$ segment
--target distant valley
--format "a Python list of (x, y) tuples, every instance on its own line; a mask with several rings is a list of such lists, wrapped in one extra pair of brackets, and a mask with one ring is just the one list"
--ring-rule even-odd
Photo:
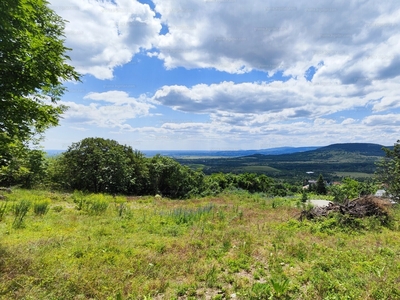
[[(384, 156), (383, 145), (368, 143), (343, 143), (320, 147), (284, 147), (254, 150), (212, 150), (208, 151), (204, 150), (162, 150), (158, 151), (154, 150), (142, 151), (147, 157), (152, 157), (157, 154), (172, 157), (182, 164), (190, 167), (194, 169), (200, 169), (207, 174), (222, 172), (242, 173), (246, 172), (253, 173), (262, 173), (275, 178), (281, 178), (290, 181), (297, 182), (302, 179), (315, 177), (322, 173), (325, 178), (332, 180), (340, 180), (340, 178), (348, 176), (359, 179), (365, 179), (371, 177), (375, 171), (377, 161)], [(47, 150), (48, 156), (57, 155), (63, 152), (63, 150)]]
[[(205, 157), (210, 158), (235, 157), (239, 157), (252, 155), (256, 154), (273, 155), (287, 154), (308, 151), (317, 149), (320, 147), (281, 147), (265, 149), (251, 150), (139, 150), (143, 153), (148, 157), (152, 157), (158, 154), (165, 156), (176, 158), (201, 158)], [(45, 150), (49, 156), (52, 156), (60, 154), (67, 150)]]
[(364, 179), (372, 176), (375, 171), (377, 161), (384, 156), (383, 145), (367, 143), (346, 143), (342, 144), (335, 144), (324, 147), (316, 148), (306, 151), (274, 155), (257, 153), (248, 156), (224, 158), (215, 158), (211, 159), (203, 158), (199, 159), (191, 158), (176, 158), (180, 163), (196, 169), (201, 169), (207, 174), (218, 172), (227, 172), (238, 173), (249, 172), (262, 173), (276, 178), (280, 178), (291, 181), (298, 181), (306, 178), (315, 177), (322, 173), (326, 179), (334, 180), (349, 176), (355, 178)]

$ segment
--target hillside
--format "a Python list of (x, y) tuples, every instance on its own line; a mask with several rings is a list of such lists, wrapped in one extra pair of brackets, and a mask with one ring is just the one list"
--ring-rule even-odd
[[(9, 204), (0, 216), (0, 299), (216, 299), (234, 299), (239, 300), (274, 299), (278, 300), (297, 299), (311, 300), (318, 299), (400, 299), (399, 274), (400, 248), (399, 229), (400, 211), (387, 207), (393, 221), (386, 224), (385, 218), (368, 217), (354, 220), (338, 215), (326, 219), (297, 221), (302, 211), (300, 196), (285, 198), (239, 192), (226, 192), (217, 196), (176, 201), (158, 197), (114, 197), (101, 194), (62, 194), (36, 190), (15, 190), (7, 196)], [(33, 202), (26, 215), (16, 222), (12, 207), (22, 207), (27, 200)], [(6, 205), (0, 199), (0, 209)]]
[(327, 177), (334, 179), (342, 176), (363, 177), (367, 177), (375, 172), (375, 162), (385, 155), (381, 145), (368, 143), (346, 143), (344, 144), (335, 144), (309, 151), (295, 153), (276, 155), (269, 155), (257, 154), (235, 158), (215, 159), (177, 159), (181, 163), (198, 168), (202, 166), (204, 173), (225, 172), (231, 172), (235, 173), (250, 172), (263, 173), (274, 177), (298, 180), (306, 176), (306, 172), (320, 173)]

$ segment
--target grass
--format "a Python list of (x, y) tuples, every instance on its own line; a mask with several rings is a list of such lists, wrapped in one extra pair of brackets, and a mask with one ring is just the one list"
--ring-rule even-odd
[(358, 178), (373, 178), (374, 174), (369, 173), (355, 172), (335, 172), (335, 175), (339, 177), (343, 177)]
[[(321, 221), (298, 221), (300, 196), (289, 198), (269, 198), (263, 194), (251, 194), (244, 192), (228, 192), (217, 196), (182, 201), (147, 197), (128, 198), (74, 193), (70, 195), (39, 191), (16, 190), (9, 196), (0, 226), (0, 299), (229, 299), (233, 293), (237, 299), (396, 299), (400, 297), (400, 269), (399, 210), (390, 211), (394, 220), (384, 227), (374, 218), (359, 220), (350, 224), (335, 216)], [(33, 206), (29, 208), (21, 227), (13, 227), (13, 209), (23, 198), (34, 203), (50, 201), (45, 214), (36, 215)], [(93, 203), (100, 203), (100, 208), (92, 209)]]
[(240, 171), (254, 173), (261, 173), (265, 172), (270, 173), (276, 173), (281, 172), (281, 171), (275, 168), (265, 165), (260, 166), (258, 165), (250, 165), (246, 166), (240, 167)]

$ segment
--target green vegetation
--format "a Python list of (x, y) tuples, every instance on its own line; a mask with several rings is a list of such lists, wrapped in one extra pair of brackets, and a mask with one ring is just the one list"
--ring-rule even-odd
[[(341, 186), (332, 186), (327, 190), (322, 175), (315, 186), (299, 195), (307, 171), (324, 174), (326, 179), (333, 179), (336, 172), (357, 172), (370, 174), (376, 170), (374, 164), (383, 155), (377, 145), (335, 145), (314, 151), (276, 156), (256, 155), (229, 159), (180, 160), (195, 169), (180, 164), (180, 161), (158, 155), (147, 159), (139, 150), (102, 138), (87, 138), (70, 146), (66, 152), (55, 158), (46, 158), (43, 150), (30, 149), (28, 145), (36, 145), (46, 129), (57, 125), (60, 117), (67, 107), (57, 104), (65, 90), (62, 84), (66, 80), (79, 80), (79, 75), (65, 62), (69, 59), (63, 38), (64, 21), (47, 7), (47, 0), (0, 1), (0, 186), (13, 186), (12, 190), (0, 189), (0, 299), (399, 299), (400, 242), (400, 211), (395, 207), (386, 208), (390, 215), (383, 220), (373, 216), (362, 219), (332, 213), (327, 217), (310, 221), (297, 220), (307, 200), (315, 197), (344, 202), (344, 199), (373, 191), (377, 186), (372, 182), (361, 183), (348, 177)], [(398, 200), (400, 189), (400, 145), (397, 143), (393, 150), (385, 148), (386, 158), (378, 164), (379, 177)], [(274, 174), (276, 180), (266, 175)]]
[(386, 191), (387, 189), (388, 194), (392, 195), (392, 198), (399, 202), (400, 198), (400, 139), (394, 145), (393, 149), (385, 148), (384, 149), (386, 156), (381, 160), (377, 163), (377, 175), (381, 182), (387, 185)]
[(184, 199), (199, 195), (215, 195), (227, 189), (241, 189), (253, 192), (260, 192), (278, 196), (283, 196), (297, 192), (297, 187), (273, 179), (263, 174), (250, 173), (234, 174), (217, 173), (207, 176), (200, 170), (195, 171), (171, 158), (158, 155), (148, 159), (140, 151), (135, 151), (129, 146), (121, 145), (113, 140), (98, 138), (87, 138), (71, 145), (67, 151), (58, 156), (48, 159), (46, 172), (41, 185), (52, 189), (70, 191), (77, 190), (94, 193), (100, 193), (134, 195), (154, 195), (158, 194), (162, 196), (177, 199)]
[(36, 144), (44, 131), (50, 127), (57, 125), (61, 114), (65, 111), (66, 107), (57, 104), (65, 90), (62, 83), (69, 80), (79, 80), (79, 76), (70, 65), (65, 62), (70, 58), (65, 54), (68, 49), (64, 45), (64, 21), (47, 6), (49, 2), (42, 0), (1, 0), (0, 5), (0, 26), (1, 30), (0, 59), (0, 185), (8, 185), (21, 184), (25, 186), (31, 186), (41, 180), (44, 151), (29, 149), (29, 144)]
[(210, 174), (219, 172), (230, 173), (234, 173), (253, 172), (281, 179), (292, 184), (300, 181), (304, 179), (306, 172), (312, 171), (316, 174), (323, 174), (325, 179), (329, 181), (338, 181), (343, 177), (350, 177), (360, 179), (364, 179), (368, 177), (372, 177), (375, 171), (376, 167), (375, 163), (385, 155), (381, 145), (360, 143), (356, 144), (336, 144), (310, 151), (289, 154), (273, 155), (263, 155), (257, 154), (248, 156), (229, 158), (207, 159), (181, 158), (177, 160), (184, 165), (191, 165), (202, 164), (204, 174)]
[(325, 184), (322, 174), (320, 174), (317, 181), (316, 186), (316, 193), (319, 195), (325, 195), (327, 194), (327, 190)]
[[(397, 282), (400, 266), (399, 209), (389, 209), (390, 221), (382, 224), (377, 218), (353, 219), (338, 215), (315, 221), (296, 221), (300, 211), (300, 195), (288, 198), (270, 198), (261, 193), (251, 194), (245, 191), (225, 192), (218, 196), (195, 198), (182, 201), (156, 197), (116, 197), (100, 194), (86, 194), (79, 192), (65, 194), (31, 190), (15, 190), (7, 198), (8, 207), (0, 224), (0, 298), (10, 299), (230, 299), (234, 293), (238, 299), (395, 299), (400, 297), (400, 290)], [(38, 218), (34, 209), (21, 199), (29, 199), (34, 203), (50, 201), (49, 210)], [(23, 226), (13, 226), (16, 207), (29, 207), (23, 218)], [(93, 203), (107, 203), (100, 210), (90, 208)]]

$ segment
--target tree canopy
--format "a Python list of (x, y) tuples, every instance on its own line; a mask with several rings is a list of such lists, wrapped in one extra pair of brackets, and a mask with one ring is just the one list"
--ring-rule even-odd
[[(10, 157), (11, 148), (20, 147), (19, 153), (27, 149), (27, 145), (35, 139), (48, 128), (57, 125), (61, 114), (67, 107), (57, 104), (65, 90), (63, 83), (69, 80), (79, 80), (79, 75), (67, 62), (70, 58), (65, 54), (70, 49), (64, 46), (64, 20), (48, 7), (48, 2), (44, 0), (1, 0), (0, 5), (0, 167), (9, 174), (11, 170), (6, 170), (12, 163), (12, 159), (21, 161), (20, 157)], [(15, 166), (20, 167), (26, 167), (20, 162)]]
[(385, 186), (387, 193), (391, 195), (392, 198), (396, 201), (400, 201), (400, 139), (394, 145), (393, 149), (385, 148), (382, 149), (386, 152), (386, 156), (377, 163), (377, 170), (376, 174), (378, 178)]
[(134, 181), (132, 177), (133, 173), (132, 164), (133, 166), (133, 151), (131, 147), (124, 146), (113, 140), (98, 138), (86, 138), (79, 142), (72, 144), (66, 152), (62, 154), (60, 161), (58, 173), (64, 187), (71, 189), (84, 190), (94, 192), (123, 193), (128, 193), (130, 187)]
[(316, 186), (316, 193), (320, 195), (325, 195), (327, 194), (327, 190), (325, 184), (322, 174), (320, 174), (317, 181)]

